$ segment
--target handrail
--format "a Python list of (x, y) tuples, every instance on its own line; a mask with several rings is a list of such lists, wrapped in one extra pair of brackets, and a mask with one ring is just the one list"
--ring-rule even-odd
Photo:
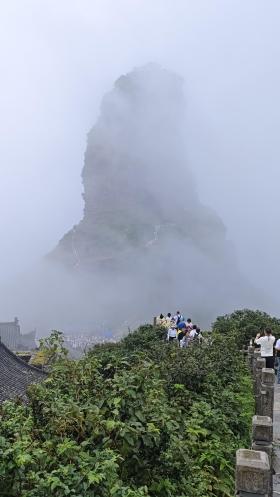
[(255, 414), (252, 419), (252, 443), (250, 449), (239, 449), (236, 454), (236, 496), (241, 497), (273, 497), (273, 481), (272, 477), (273, 473), (272, 461), (273, 453), (273, 420), (274, 398), (274, 388), (275, 376), (274, 369), (266, 368), (264, 359), (260, 355), (260, 351), (249, 345), (247, 352), (247, 363), (252, 375), (254, 389), (255, 403)]

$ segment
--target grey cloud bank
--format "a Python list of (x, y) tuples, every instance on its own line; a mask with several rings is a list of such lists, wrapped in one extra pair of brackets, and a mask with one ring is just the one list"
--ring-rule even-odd
[[(152, 59), (184, 76), (187, 107), (185, 135), (189, 168), (195, 178), (200, 199), (220, 214), (228, 230), (228, 238), (234, 242), (241, 271), (258, 287), (270, 295), (269, 310), (278, 311), (277, 292), (280, 273), (278, 264), (279, 238), (277, 231), (278, 214), (279, 154), (278, 136), (279, 132), (279, 71), (277, 67), (279, 52), (279, 38), (277, 22), (280, 8), (278, 2), (242, 1), (228, 2), (152, 2), (100, 2), (12, 2), (1, 6), (1, 58), (3, 62), (0, 101), (0, 196), (2, 241), (0, 251), (4, 296), (7, 288), (7, 281), (28, 270), (32, 273), (33, 264), (54, 246), (61, 235), (82, 217), (81, 176), (87, 131), (96, 120), (101, 98), (119, 75)], [(19, 314), (22, 302), (10, 299), (8, 305), (2, 297), (0, 308), (3, 319), (9, 318), (8, 313)]]

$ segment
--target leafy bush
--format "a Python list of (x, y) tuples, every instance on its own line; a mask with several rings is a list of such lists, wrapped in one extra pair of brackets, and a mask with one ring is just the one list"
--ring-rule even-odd
[(39, 339), (39, 349), (31, 360), (31, 364), (35, 366), (46, 366), (51, 364), (55, 362), (59, 359), (67, 357), (68, 351), (64, 346), (64, 342), (63, 333), (56, 330), (52, 330), (50, 337)]
[(52, 373), (43, 384), (32, 386), (29, 391), (29, 402), (27, 406), (10, 402), (3, 405), (0, 411), (0, 495), (4, 497), (62, 497), (66, 496), (85, 497), (156, 497), (187, 496), (192, 497), (229, 497), (233, 495), (234, 481), (234, 458), (236, 449), (241, 446), (248, 446), (253, 403), (250, 377), (232, 335), (213, 334), (212, 343), (197, 344), (182, 350), (164, 340), (167, 331), (147, 325), (130, 334), (117, 344), (94, 347), (83, 359), (76, 361), (61, 359), (54, 365)]

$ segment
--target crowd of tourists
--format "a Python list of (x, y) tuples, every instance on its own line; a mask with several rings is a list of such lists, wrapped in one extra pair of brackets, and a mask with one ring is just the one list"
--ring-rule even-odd
[(167, 329), (167, 333), (166, 338), (168, 342), (177, 342), (180, 347), (183, 348), (188, 347), (192, 341), (200, 341), (202, 337), (200, 328), (197, 325), (193, 324), (191, 318), (185, 319), (181, 312), (177, 311), (176, 315), (169, 313), (165, 316), (161, 313), (156, 319), (156, 324), (164, 327)]
[(251, 340), (251, 345), (255, 345), (255, 348), (259, 348), (261, 353), (261, 357), (265, 359), (266, 363), (266, 368), (275, 368), (277, 371), (277, 383), (280, 384), (280, 339), (276, 340), (275, 336), (272, 334), (272, 330), (270, 328), (266, 328), (263, 332), (257, 334), (254, 340)]

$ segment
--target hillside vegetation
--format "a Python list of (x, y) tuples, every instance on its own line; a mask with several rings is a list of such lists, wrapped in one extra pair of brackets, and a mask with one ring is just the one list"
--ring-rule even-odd
[(230, 335), (234, 334), (236, 343), (240, 348), (243, 345), (249, 345), (250, 339), (255, 338), (256, 334), (264, 331), (266, 327), (271, 328), (275, 336), (280, 337), (280, 319), (269, 315), (265, 312), (258, 310), (242, 309), (244, 310), (237, 310), (233, 313), (218, 317), (213, 325), (213, 330), (224, 335), (230, 334)]
[(61, 358), (53, 367), (52, 373), (44, 383), (30, 388), (28, 406), (10, 402), (2, 406), (0, 412), (0, 496), (11, 497), (140, 497), (149, 496), (228, 497), (234, 495), (234, 458), (237, 447), (248, 446), (253, 405), (250, 376), (237, 346), (235, 335), (212, 333), (211, 339), (184, 349), (177, 348), (175, 344), (166, 344), (165, 330), (147, 325), (130, 334), (119, 343), (94, 347), (83, 359), (76, 361)]

